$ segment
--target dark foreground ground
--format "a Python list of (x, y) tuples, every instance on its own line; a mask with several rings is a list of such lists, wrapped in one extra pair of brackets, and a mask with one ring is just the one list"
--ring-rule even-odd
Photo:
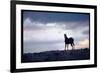
[(75, 60), (83, 60), (90, 59), (90, 50), (86, 48), (84, 49), (79, 50), (75, 50), (61, 51), (48, 51), (37, 53), (31, 53), (23, 54), (22, 59), (21, 61), (24, 62), (41, 62), (54, 61), (62, 61)]

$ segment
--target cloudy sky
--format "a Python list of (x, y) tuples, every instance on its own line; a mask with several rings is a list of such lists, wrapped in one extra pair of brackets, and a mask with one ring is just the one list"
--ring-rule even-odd
[[(45, 51), (58, 50), (64, 50), (64, 34), (67, 34), (68, 37), (73, 37), (75, 41), (74, 40), (75, 44), (75, 49), (88, 48), (89, 46), (89, 14), (75, 13), (64, 13), (58, 12), (60, 13), (52, 12), (44, 12), (28, 11), (23, 11), (23, 32), (24, 32), (23, 36), (24, 40), (23, 39), (24, 43), (23, 42), (24, 50), (23, 48), (24, 52), (25, 53), (32, 53)], [(71, 49), (70, 45), (69, 48), (70, 49)]]

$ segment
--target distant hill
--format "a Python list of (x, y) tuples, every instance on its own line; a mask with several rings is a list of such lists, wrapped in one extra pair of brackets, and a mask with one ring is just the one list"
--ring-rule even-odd
[(83, 60), (90, 59), (90, 49), (86, 48), (85, 49), (73, 50), (61, 51), (55, 50), (57, 51), (48, 51), (37, 53), (29, 53), (23, 54), (22, 59), (21, 57), (22, 60), (20, 61), (25, 62), (42, 62), (55, 61), (62, 61), (75, 60)]

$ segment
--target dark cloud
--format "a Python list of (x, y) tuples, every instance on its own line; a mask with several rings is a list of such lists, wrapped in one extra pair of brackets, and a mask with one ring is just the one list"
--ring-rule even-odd
[[(89, 27), (89, 22), (88, 21), (84, 22), (56, 22), (50, 23), (44, 24), (40, 22), (30, 22), (30, 24), (27, 24), (29, 23), (25, 21), (24, 24), (24, 29), (32, 30), (30, 29), (35, 30), (44, 30), (50, 28), (60, 28), (66, 30), (73, 30), (82, 28), (87, 27)], [(53, 24), (55, 25), (53, 26), (51, 26)], [(50, 26), (47, 26), (49, 24)]]
[(67, 22), (63, 25), (65, 25), (65, 29), (69, 29), (72, 30), (78, 29), (86, 27), (89, 27), (89, 22), (87, 21), (85, 22), (68, 22), (70, 23)]
[[(42, 30), (46, 28), (50, 28), (46, 26), (48, 23), (56, 23), (55, 28), (57, 28), (57, 26), (61, 27), (61, 28), (66, 30), (70, 29), (71, 30), (78, 29), (84, 27), (89, 26), (89, 19), (90, 15), (87, 13), (76, 13), (72, 12), (74, 13), (70, 12), (63, 12), (65, 13), (61, 12), (56, 13), (58, 12), (44, 12), (40, 11), (42, 12), (36, 11), (23, 11), (23, 19), (24, 23), (23, 21), (24, 25), (23, 23), (25, 29), (31, 29), (36, 30), (41, 29), (39, 30), (43, 29)], [(41, 24), (43, 25), (40, 25)]]
[(88, 35), (89, 35), (89, 30), (86, 30), (82, 32), (83, 34)]
[(36, 11), (23, 11), (23, 19), (26, 20), (24, 19), (29, 18), (33, 21), (35, 21), (45, 23), (59, 22), (60, 22), (64, 21), (62, 22), (68, 21), (66, 22), (70, 21), (68, 22), (79, 21), (85, 21), (89, 20), (89, 14), (87, 13), (76, 13), (72, 12), (74, 13), (70, 12), (64, 12), (66, 13), (62, 12), (57, 12), (59, 13), (55, 12), (44, 12), (40, 11), (42, 12)]

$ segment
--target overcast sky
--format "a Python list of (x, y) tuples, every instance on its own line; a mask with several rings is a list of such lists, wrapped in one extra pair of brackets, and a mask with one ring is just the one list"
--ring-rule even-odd
[[(30, 53), (39, 52), (55, 50), (64, 50), (64, 33), (67, 34), (68, 37), (73, 37), (75, 41), (74, 40), (75, 44), (75, 47), (76, 49), (87, 48), (89, 47), (89, 14), (70, 13), (64, 13), (58, 12), (60, 13), (50, 12), (45, 12), (23, 11), (23, 28), (24, 36), (23, 34), (24, 41), (23, 39), (24, 43), (24, 53)], [(68, 48), (71, 49), (71, 47)]]

